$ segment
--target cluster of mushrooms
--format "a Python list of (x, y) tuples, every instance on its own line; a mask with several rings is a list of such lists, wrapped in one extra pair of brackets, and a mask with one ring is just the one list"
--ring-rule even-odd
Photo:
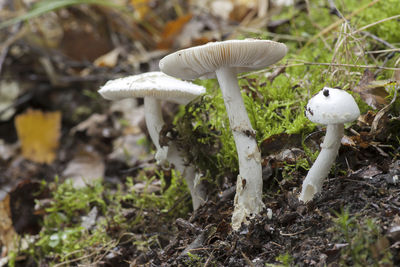
[[(161, 146), (159, 140), (160, 131), (164, 125), (160, 102), (162, 100), (185, 105), (198, 96), (205, 93), (205, 88), (182, 80), (193, 80), (199, 78), (217, 78), (221, 89), (238, 155), (239, 167), (232, 219), (232, 228), (237, 231), (243, 223), (248, 223), (248, 218), (252, 218), (263, 210), (262, 191), (263, 183), (262, 178), (261, 155), (257, 143), (255, 132), (248, 117), (241, 94), (236, 75), (240, 73), (262, 69), (275, 63), (284, 57), (287, 52), (287, 48), (284, 44), (267, 40), (246, 39), (215, 42), (178, 51), (163, 58), (159, 64), (161, 72), (151, 72), (109, 81), (98, 91), (105, 99), (116, 100), (133, 97), (144, 97), (144, 103), (146, 124), (151, 138), (157, 150), (155, 157), (158, 164), (171, 164), (186, 179), (192, 198), (194, 211), (206, 201), (207, 193), (201, 182), (194, 166), (186, 164), (178, 148), (172, 141), (166, 146)], [(312, 98), (306, 107), (306, 115), (311, 121), (328, 125), (325, 140), (321, 145), (321, 153), (305, 178), (299, 199), (305, 202), (309, 201), (321, 190), (323, 181), (328, 174), (338, 152), (344, 128), (343, 123), (350, 122), (356, 119), (359, 115), (359, 109), (352, 96), (343, 90), (329, 88), (325, 88)]]

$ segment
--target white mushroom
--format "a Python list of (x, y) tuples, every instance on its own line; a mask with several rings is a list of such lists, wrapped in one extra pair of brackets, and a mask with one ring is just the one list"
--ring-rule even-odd
[(205, 88), (186, 81), (182, 81), (159, 72), (150, 72), (109, 81), (98, 91), (105, 99), (112, 100), (119, 100), (127, 98), (144, 97), (145, 121), (151, 138), (157, 150), (155, 157), (158, 164), (163, 164), (166, 162), (172, 163), (186, 180), (192, 196), (193, 208), (196, 209), (205, 201), (206, 193), (204, 186), (200, 184), (195, 186), (194, 181), (196, 172), (193, 166), (187, 166), (177, 149), (175, 144), (161, 147), (159, 140), (159, 134), (164, 124), (162, 116), (161, 105), (160, 101), (165, 100), (180, 104), (186, 104), (201, 94), (205, 93)]
[(326, 135), (322, 144), (321, 145), (321, 151), (318, 156), (303, 182), (302, 189), (299, 199), (304, 202), (311, 201), (315, 194), (321, 191), (322, 185), (324, 180), (329, 173), (331, 167), (334, 162), (338, 152), (344, 132), (344, 123), (351, 122), (357, 119), (360, 114), (360, 111), (354, 99), (350, 94), (343, 90), (325, 87), (317, 94), (310, 99), (306, 107), (305, 113), (308, 118), (313, 122), (327, 125)]
[(255, 137), (255, 132), (248, 117), (241, 94), (236, 75), (237, 73), (260, 69), (264, 68), (280, 60), (287, 53), (287, 47), (281, 43), (265, 40), (257, 40), (235, 40), (211, 43), (178, 51), (163, 58), (160, 62), (160, 70), (169, 75), (188, 80), (199, 78), (217, 78), (219, 82), (237, 149), (239, 164), (239, 173), (237, 181), (232, 220), (232, 226), (235, 231), (240, 228), (242, 222), (248, 223), (246, 217), (251, 217), (259, 213), (264, 207), (262, 200), (262, 180), (261, 157)]

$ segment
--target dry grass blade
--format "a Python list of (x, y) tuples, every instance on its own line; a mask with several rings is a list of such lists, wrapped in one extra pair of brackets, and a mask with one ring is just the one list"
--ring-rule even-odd
[(394, 16), (380, 20), (370, 24), (362, 27), (353, 32), (352, 34), (355, 34), (360, 32), (366, 29), (381, 23), (391, 20), (395, 19), (400, 18), (400, 15), (396, 15)]
[(374, 65), (367, 65), (347, 64), (337, 63), (311, 62), (307, 62), (303, 61), (302, 63), (293, 63), (285, 65), (275, 65), (262, 70), (247, 73), (239, 76), (239, 78), (243, 78), (252, 75), (264, 73), (269, 71), (272, 69), (277, 69), (294, 67), (298, 67), (307, 65), (324, 66), (329, 66), (327, 67), (333, 66), (352, 67), (356, 68), (369, 69), (378, 69), (389, 70), (400, 71), (400, 68), (392, 67), (386, 67)]
[(400, 48), (395, 48), (391, 49), (379, 50), (371, 51), (367, 51), (364, 53), (369, 54), (385, 53), (390, 52), (400, 52)]
[(329, 26), (325, 28), (316, 35), (309, 40), (301, 49), (301, 50), (307, 47), (316, 40), (322, 36), (326, 35), (328, 33), (337, 27), (346, 20), (348, 20), (368, 8), (369, 8), (379, 2), (381, 0), (375, 0), (366, 5), (354, 11), (349, 15), (344, 18), (338, 20)]

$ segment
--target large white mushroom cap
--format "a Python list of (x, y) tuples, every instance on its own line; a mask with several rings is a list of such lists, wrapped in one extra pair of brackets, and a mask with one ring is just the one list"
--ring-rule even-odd
[(233, 68), (235, 73), (238, 73), (261, 69), (271, 65), (283, 58), (287, 52), (287, 48), (285, 44), (268, 40), (247, 39), (245, 40), (231, 40), (219, 42), (211, 42), (204, 45), (189, 48), (181, 50), (166, 56), (159, 63), (160, 70), (169, 75), (187, 80), (192, 80), (198, 78), (215, 78), (215, 71), (223, 66)]
[(106, 99), (111, 100), (119, 100), (127, 98), (140, 97), (153, 97), (161, 100), (165, 100), (181, 104), (186, 104), (199, 95), (205, 93), (205, 88), (198, 85), (171, 77), (161, 72), (150, 72), (136, 75), (117, 79), (108, 81), (98, 92)]
[(308, 118), (313, 122), (327, 125), (330, 124), (340, 124), (353, 121), (357, 119), (360, 115), (360, 111), (354, 99), (350, 94), (343, 90), (326, 87), (324, 87), (321, 91), (312, 97), (307, 104), (305, 113)]

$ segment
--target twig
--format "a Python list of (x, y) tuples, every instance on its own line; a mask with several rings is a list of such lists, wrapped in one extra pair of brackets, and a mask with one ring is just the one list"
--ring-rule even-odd
[(332, 24), (325, 28), (317, 34), (310, 39), (305, 45), (305, 46), (300, 49), (301, 50), (307, 47), (316, 40), (322, 36), (328, 33), (337, 27), (343, 22), (344, 22), (346, 18), (348, 20), (354, 16), (355, 16), (364, 10), (374, 5), (380, 1), (381, 0), (374, 0), (368, 4), (354, 11), (349, 15), (344, 18), (338, 20)]
[(373, 34), (370, 34), (372, 33), (365, 31), (363, 31), (360, 33), (375, 40), (379, 42), (392, 49), (399, 49), (397, 48), (393, 45), (386, 41)]
[(248, 255), (243, 254), (245, 253), (241, 251), (241, 253), (247, 264), (251, 267), (255, 267), (255, 266), (251, 260), (246, 256)]
[(294, 233), (283, 233), (282, 231), (278, 232), (281, 234), (279, 235), (286, 236), (294, 236), (302, 233), (307, 231), (308, 230), (312, 228), (313, 227), (309, 227), (301, 231)]
[(389, 17), (375, 22), (362, 27), (353, 32), (352, 34), (355, 34), (365, 30), (366, 29), (381, 23), (391, 20), (398, 18), (400, 18), (400, 15), (394, 15), (396, 16)]
[(239, 32), (248, 33), (257, 33), (255, 34), (267, 33), (267, 34), (275, 39), (284, 40), (289, 40), (293, 41), (304, 42), (308, 40), (308, 38), (300, 36), (295, 36), (287, 34), (283, 34), (271, 32), (266, 32), (262, 30), (254, 28), (242, 26), (236, 30)]
[(213, 252), (215, 251), (212, 251), (207, 260), (203, 266), (203, 267), (207, 267), (213, 256)]
[(395, 70), (399, 71), (400, 69), (400, 68), (386, 67), (379, 66), (373, 65), (362, 65), (350, 64), (330, 63), (326, 63), (308, 62), (304, 62), (302, 63), (294, 63), (286, 65), (275, 65), (262, 70), (257, 71), (248, 73), (240, 76), (241, 78), (256, 74), (260, 74), (271, 70), (272, 69), (282, 68), (284, 67), (288, 68), (291, 67), (295, 67), (309, 65), (333, 66), (342, 66), (347, 67), (366, 68), (376, 69), (391, 70)]
[(330, 14), (331, 14), (335, 15), (344, 20), (346, 20), (346, 19), (341, 13), (336, 6), (333, 0), (328, 0), (328, 2), (330, 9)]
[(281, 248), (285, 247), (273, 241), (271, 241), (268, 243), (274, 244), (274, 245), (279, 247)]
[(390, 52), (400, 52), (400, 48), (395, 48), (391, 49), (379, 50), (369, 51), (364, 52), (367, 54), (385, 53)]
[(378, 189), (376, 187), (371, 184), (368, 183), (364, 181), (361, 181), (348, 178), (346, 178), (342, 180), (352, 182), (357, 183), (358, 183), (369, 186), (370, 187), (374, 189)]
[[(304, 62), (303, 65), (313, 65), (332, 66), (342, 66), (347, 67), (366, 68), (380, 69), (391, 70), (400, 70), (400, 68), (386, 67), (379, 66), (373, 65), (360, 65), (352, 64), (326, 63), (305, 62)], [(295, 66), (298, 65), (302, 65), (300, 64), (294, 64), (292, 65), (288, 65), (287, 67)], [(275, 67), (277, 67), (276, 65)]]

